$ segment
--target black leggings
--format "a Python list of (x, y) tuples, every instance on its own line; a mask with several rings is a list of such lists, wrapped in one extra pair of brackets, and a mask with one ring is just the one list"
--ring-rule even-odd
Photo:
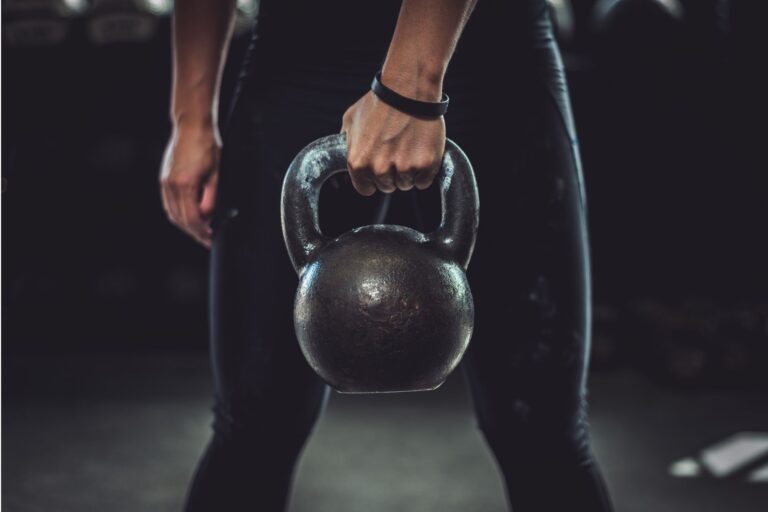
[[(585, 383), (590, 337), (590, 275), (582, 177), (560, 57), (554, 42), (547, 40), (511, 62), (514, 82), (475, 80), (469, 75), (449, 75), (445, 86), (453, 98), (446, 120), (448, 135), (466, 151), (476, 171), (482, 207), (478, 243), (468, 273), (476, 305), (476, 331), (461, 365), (470, 385), (478, 423), (504, 474), (510, 503), (515, 512), (556, 511), (603, 512), (611, 507), (590, 448), (586, 418)], [(296, 460), (330, 392), (305, 362), (294, 336), (291, 308), (297, 280), (284, 247), (279, 219), (281, 179), (295, 153), (314, 139), (339, 131), (344, 110), (365, 92), (377, 65), (363, 66), (344, 75), (310, 68), (275, 71), (256, 45), (248, 68), (259, 72), (242, 77), (238, 97), (226, 128), (210, 270), (211, 346), (215, 379), (215, 433), (199, 466), (188, 497), (187, 511), (278, 511), (284, 509)], [(347, 184), (321, 201), (321, 219), (351, 219), (358, 225), (371, 222), (373, 200), (356, 195)], [(394, 193), (395, 203), (422, 202), (416, 226), (427, 230), (439, 214), (432, 188), (425, 193)]]

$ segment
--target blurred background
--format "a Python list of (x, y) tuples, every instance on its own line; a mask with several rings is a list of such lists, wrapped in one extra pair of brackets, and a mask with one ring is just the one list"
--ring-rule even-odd
[[(157, 174), (169, 127), (171, 0), (3, 0), (2, 5), (2, 218), (3, 508), (9, 511), (179, 511), (191, 473), (209, 433), (210, 377), (206, 352), (206, 252), (168, 224), (160, 203)], [(595, 291), (591, 402), (595, 446), (619, 511), (756, 511), (768, 508), (768, 180), (765, 37), (768, 32), (767, 4), (758, 0), (549, 0), (568, 71), (588, 190)], [(475, 428), (459, 373), (434, 393), (370, 397), (334, 396), (300, 464), (291, 510), (441, 510), (503, 511), (505, 498), (493, 462)], [(253, 22), (258, 23), (258, 0), (239, 0), (237, 26), (223, 85), (222, 109), (228, 105)]]

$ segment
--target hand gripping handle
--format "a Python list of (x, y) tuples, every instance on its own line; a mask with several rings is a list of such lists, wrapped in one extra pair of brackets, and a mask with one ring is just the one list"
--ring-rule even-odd
[[(324, 182), (332, 175), (347, 170), (346, 148), (347, 142), (344, 134), (336, 134), (321, 138), (311, 143), (298, 153), (290, 165), (283, 182), (281, 205), (282, 226), (284, 238), (292, 264), (300, 275), (316, 254), (329, 240), (321, 231), (319, 226), (318, 209), (320, 190)], [(442, 198), (442, 220), (437, 230), (427, 236), (428, 243), (446, 257), (457, 262), (466, 269), (474, 247), (479, 219), (479, 198), (474, 174), (468, 158), (454, 142), (446, 139), (446, 147), (438, 179)]]

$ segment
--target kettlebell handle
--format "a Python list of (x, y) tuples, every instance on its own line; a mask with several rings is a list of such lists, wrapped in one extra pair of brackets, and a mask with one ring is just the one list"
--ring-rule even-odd
[[(297, 273), (301, 275), (307, 264), (313, 260), (315, 255), (330, 239), (321, 232), (318, 217), (318, 206), (321, 187), (326, 180), (333, 175), (347, 170), (347, 143), (345, 134), (335, 134), (315, 140), (299, 152), (290, 165), (283, 182), (281, 204), (281, 215), (283, 234), (290, 258)], [(440, 226), (433, 232), (426, 235), (428, 243), (447, 258), (458, 263), (466, 270), (473, 251), (479, 220), (479, 198), (474, 173), (466, 154), (452, 141), (447, 138), (441, 169), (437, 177), (441, 192), (442, 204), (442, 216)]]

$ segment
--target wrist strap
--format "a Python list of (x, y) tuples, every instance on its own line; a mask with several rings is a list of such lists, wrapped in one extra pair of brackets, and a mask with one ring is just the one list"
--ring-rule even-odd
[(374, 78), (371, 85), (371, 89), (376, 96), (382, 101), (390, 106), (407, 114), (420, 117), (438, 117), (442, 116), (446, 113), (449, 102), (448, 96), (443, 93), (441, 102), (426, 102), (405, 97), (390, 89), (381, 83), (381, 71), (379, 71)]

